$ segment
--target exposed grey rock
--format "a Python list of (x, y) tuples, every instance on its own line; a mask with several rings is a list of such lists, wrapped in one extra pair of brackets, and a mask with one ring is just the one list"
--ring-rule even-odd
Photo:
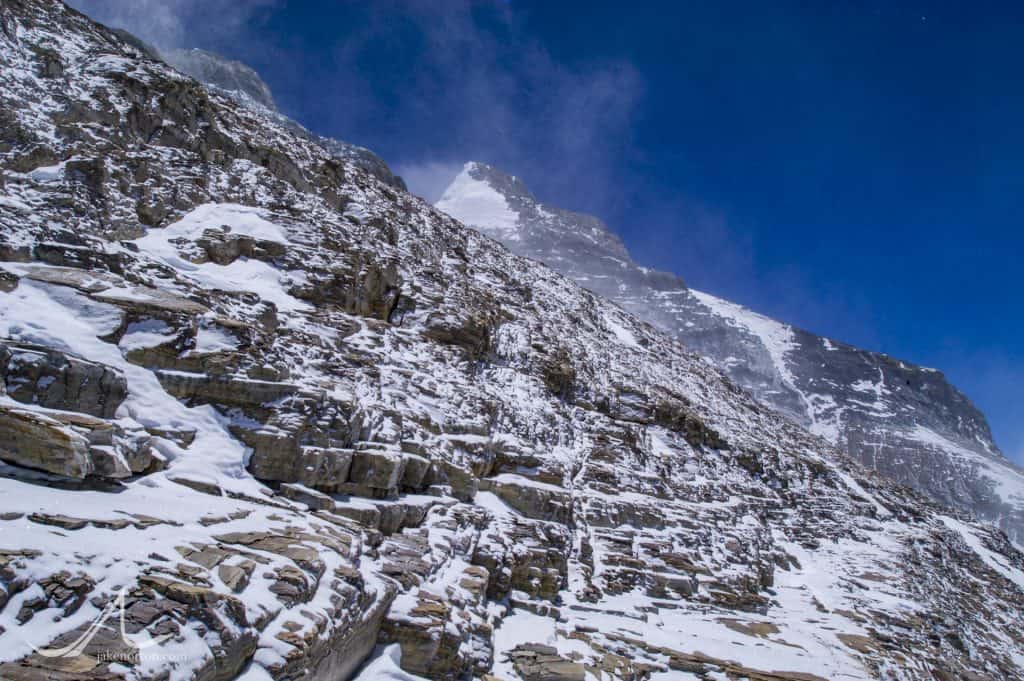
[(5, 407), (0, 407), (0, 432), (4, 433), (0, 440), (0, 456), (4, 461), (73, 478), (83, 478), (95, 471), (89, 452), (89, 444), (86, 437), (52, 418), (34, 411)]
[(330, 496), (316, 491), (300, 485), (290, 484), (282, 484), (280, 490), (281, 495), (291, 500), (304, 504), (312, 510), (333, 510), (336, 504)]
[(180, 71), (204, 83), (221, 89), (239, 96), (248, 97), (253, 101), (271, 110), (277, 110), (271, 91), (255, 71), (244, 64), (198, 48), (190, 49), (167, 49), (159, 52), (163, 59)]
[(156, 371), (157, 375), (166, 390), (180, 399), (199, 404), (210, 403), (239, 406), (260, 406), (295, 394), (298, 390), (297, 386), (286, 383), (256, 380), (235, 376), (216, 376), (176, 371)]
[(559, 655), (557, 649), (551, 646), (535, 643), (520, 644), (509, 653), (509, 657), (514, 665), (516, 670), (525, 681), (584, 681), (586, 668), (578, 662), (573, 662)]
[(0, 376), (10, 397), (20, 402), (56, 409), (77, 411), (105, 418), (111, 418), (127, 395), (127, 385), (124, 376), (115, 369), (46, 347), (0, 340)]
[(253, 238), (246, 235), (233, 234), (223, 229), (208, 229), (196, 243), (204, 251), (208, 260), (219, 265), (228, 265), (241, 257), (265, 260), (282, 256), (284, 252), (284, 246), (278, 242)]
[(571, 523), (571, 495), (565, 490), (550, 484), (544, 483), (513, 475), (508, 475), (493, 479), (481, 480), (480, 489), (484, 491), (491, 491), (510, 506), (529, 518), (567, 524)]

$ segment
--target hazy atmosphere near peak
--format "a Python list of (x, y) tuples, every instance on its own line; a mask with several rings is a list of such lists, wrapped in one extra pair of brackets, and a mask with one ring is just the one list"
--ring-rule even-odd
[(434, 200), (466, 160), (482, 160), (519, 176), (542, 201), (600, 216), (621, 236), (637, 262), (677, 273), (693, 286), (815, 332), (942, 370), (989, 416), (998, 444), (1016, 461), (1024, 460), (1024, 352), (1020, 270), (1024, 135), (1018, 123), (1024, 115), (1024, 8), (1008, 4), (850, 3), (810, 6), (793, 3), (646, 4), (507, 2), (388, 3), (197, 0), (162, 1), (75, 0), (71, 3), (104, 23), (125, 27), (160, 47), (201, 47), (243, 61), (261, 73), (282, 110), (314, 131), (369, 147), (391, 164), (417, 193)]

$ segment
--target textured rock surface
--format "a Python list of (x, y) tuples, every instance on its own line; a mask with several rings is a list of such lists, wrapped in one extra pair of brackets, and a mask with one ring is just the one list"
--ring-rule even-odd
[(729, 377), (764, 403), (825, 438), (865, 465), (901, 483), (912, 486), (944, 504), (964, 509), (999, 525), (1019, 544), (1024, 541), (1024, 472), (1009, 462), (995, 446), (985, 418), (941, 373), (815, 335), (762, 316), (740, 306), (688, 288), (679, 277), (636, 265), (618, 238), (597, 218), (539, 203), (520, 180), (485, 164), (469, 163), (447, 190), (437, 207), (497, 239), (519, 254), (537, 259), (681, 340), (687, 347), (711, 359)]
[(127, 395), (126, 380), (120, 372), (101, 364), (87, 361), (47, 347), (21, 343), (7, 343), (0, 339), (0, 375), (7, 395), (17, 401), (49, 408), (74, 410), (106, 418), (112, 417)]
[[(71, 10), (51, 0), (6, 0), (0, 4), (0, 171), (0, 266), (7, 274), (0, 298), (0, 337), (66, 353), (121, 373), (128, 393), (109, 419), (0, 396), (0, 408), (147, 435), (166, 468), (134, 471), (130, 477), (71, 480), (13, 462), (0, 469), (0, 677), (16, 679), (246, 679), (457, 678), (649, 678), (657, 674), (688, 678), (1021, 678), (1024, 559), (1002, 535), (847, 462), (831, 445), (766, 409), (682, 346), (543, 266), (521, 258), (299, 134), (275, 116), (199, 86)], [(333, 281), (333, 291), (373, 291), (366, 274), (391, 269), (396, 293), (390, 315), (343, 295), (311, 295), (312, 281)], [(276, 244), (274, 254), (212, 259), (201, 241), (226, 225), (230, 233)], [(386, 652), (356, 671), (375, 642)], [(73, 655), (48, 656), (79, 639)]]
[(159, 53), (162, 58), (178, 70), (191, 76), (202, 82), (226, 91), (249, 97), (255, 102), (269, 109), (276, 110), (276, 106), (270, 89), (253, 69), (237, 61), (229, 60), (209, 51), (193, 48), (191, 49), (172, 49), (164, 50)]

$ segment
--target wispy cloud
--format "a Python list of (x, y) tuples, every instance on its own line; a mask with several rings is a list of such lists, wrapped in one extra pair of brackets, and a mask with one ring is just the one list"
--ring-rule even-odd
[(274, 90), (283, 109), (319, 132), (368, 146), (401, 170), (413, 190), (431, 198), (443, 174), (469, 160), (485, 161), (523, 177), (546, 198), (572, 208), (596, 211), (622, 198), (609, 190), (613, 171), (631, 154), (634, 117), (645, 89), (638, 71), (626, 59), (563, 63), (522, 25), (522, 16), (515, 4), (468, 0), (427, 3), (405, 0), (339, 5), (325, 22), (336, 22), (338, 31), (318, 33), (318, 44), (309, 45), (266, 19), (282, 0), (70, 0), (72, 5), (104, 23), (125, 28), (158, 47), (217, 47), (258, 69)]
[(68, 4), (98, 21), (112, 27), (125, 29), (147, 42), (160, 48), (181, 47), (194, 47), (201, 43), (229, 41), (247, 30), (250, 23), (263, 11), (278, 4), (278, 0), (67, 0)]
[[(561, 62), (521, 26), (515, 10), (503, 4), (460, 2), (433, 3), (394, 2), (375, 5), (361, 25), (340, 38), (329, 71), (338, 94), (328, 101), (310, 102), (311, 106), (333, 106), (328, 116), (336, 133), (377, 149), (402, 170), (414, 191), (427, 195), (434, 193), (436, 173), (471, 159), (487, 162), (530, 179), (530, 183), (571, 206), (581, 197), (605, 193), (611, 168), (629, 151), (633, 118), (644, 88), (637, 70), (627, 61), (588, 62), (569, 65)], [(389, 50), (394, 62), (381, 69), (381, 50)]]
[(417, 162), (401, 162), (395, 166), (395, 171), (403, 178), (410, 190), (431, 203), (436, 203), (441, 197), (444, 191), (463, 167), (463, 163), (458, 161), (442, 162), (428, 160)]

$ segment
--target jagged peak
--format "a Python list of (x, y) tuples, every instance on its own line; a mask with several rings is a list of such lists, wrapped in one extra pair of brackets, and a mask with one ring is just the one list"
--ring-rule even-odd
[[(435, 206), (467, 225), (480, 229), (502, 240), (514, 240), (519, 239), (520, 213), (524, 206), (522, 200), (516, 201), (514, 206), (510, 199), (521, 199), (523, 194), (510, 194), (507, 190), (515, 186), (515, 178), (483, 163), (471, 161), (464, 164), (462, 169), (445, 190)], [(536, 202), (522, 183), (518, 183), (531, 203)]]
[(518, 176), (506, 172), (492, 165), (477, 161), (470, 161), (464, 164), (462, 172), (474, 179), (486, 183), (496, 191), (500, 193), (508, 199), (518, 199), (531, 202), (535, 204), (539, 203), (532, 193)]
[(240, 94), (273, 111), (278, 111), (270, 88), (253, 68), (239, 61), (230, 59), (218, 54), (197, 48), (188, 49), (171, 49), (161, 50), (160, 54), (167, 63), (182, 72), (202, 82), (212, 85), (229, 92)]
[(630, 267), (636, 267), (620, 238), (601, 220), (593, 215), (571, 211), (540, 202), (519, 177), (483, 162), (469, 160), (450, 183), (435, 206), (464, 223), (474, 227), (492, 237), (505, 242), (520, 242), (529, 230), (532, 241), (551, 245), (555, 242), (571, 241), (574, 245), (598, 257), (606, 257), (625, 263)]

